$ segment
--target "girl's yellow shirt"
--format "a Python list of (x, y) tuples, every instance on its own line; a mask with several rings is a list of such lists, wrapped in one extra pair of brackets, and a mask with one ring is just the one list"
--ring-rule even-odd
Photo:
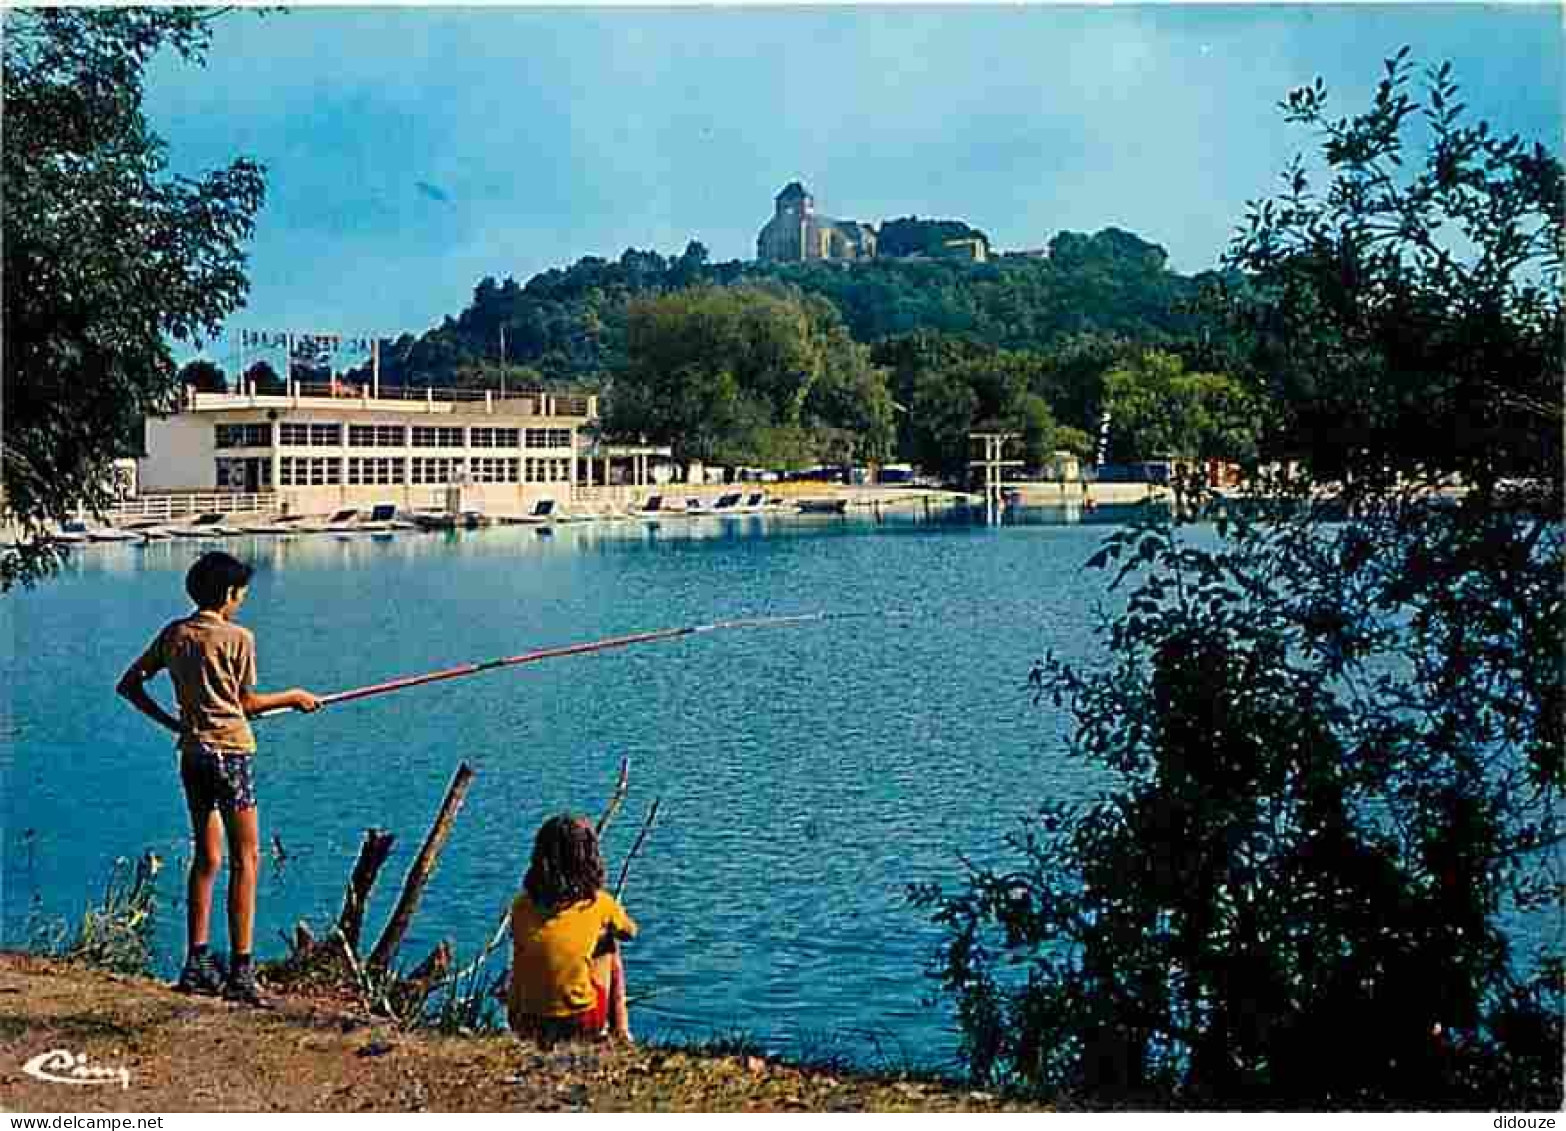
[(597, 1003), (592, 976), (592, 961), (605, 934), (625, 940), (635, 936), (638, 927), (615, 898), (601, 889), (592, 900), (576, 903), (546, 917), (525, 893), (517, 896), (511, 909), (511, 930), (513, 941), (512, 975), (508, 1004), (512, 1016), (563, 1017), (587, 1011)]

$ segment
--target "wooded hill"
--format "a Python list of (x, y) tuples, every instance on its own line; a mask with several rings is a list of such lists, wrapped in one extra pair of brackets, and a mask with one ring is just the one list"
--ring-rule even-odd
[[(540, 273), (523, 284), (486, 277), (477, 284), (468, 307), (421, 336), (404, 335), (382, 354), (382, 381), (437, 385), (488, 382), (498, 376), (503, 357), (514, 378), (542, 383), (600, 384), (626, 365), (626, 312), (631, 299), (667, 294), (694, 286), (781, 283), (832, 302), (852, 339), (867, 345), (918, 331), (932, 331), (1007, 350), (1049, 351), (1076, 335), (1101, 335), (1148, 345), (1176, 343), (1194, 332), (1196, 323), (1188, 308), (1207, 275), (1184, 276), (1167, 269), (1165, 249), (1122, 230), (1108, 227), (1093, 236), (1063, 231), (1050, 241), (1047, 255), (1008, 255), (983, 264), (935, 260), (874, 260), (853, 264), (769, 264), (739, 261), (711, 264), (704, 246), (693, 241), (680, 256), (628, 248), (616, 262), (594, 256)], [(1077, 428), (1092, 422), (1069, 420)]]

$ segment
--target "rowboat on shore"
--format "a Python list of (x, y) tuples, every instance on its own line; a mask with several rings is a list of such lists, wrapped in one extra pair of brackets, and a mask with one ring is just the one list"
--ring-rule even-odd
[(112, 526), (105, 526), (87, 531), (89, 540), (94, 543), (113, 543), (142, 542), (142, 536), (138, 533)]
[(193, 539), (231, 536), (242, 532), (237, 528), (223, 525), (224, 514), (216, 512), (200, 515), (186, 526), (171, 526), (164, 528), (168, 533), (176, 537)]
[(124, 529), (147, 542), (172, 540), (173, 536), (160, 521), (148, 520), (126, 525)]
[(551, 524), (559, 521), (560, 516), (556, 511), (556, 503), (553, 497), (537, 500), (531, 513), (521, 516), (508, 518), (504, 520), (510, 524), (538, 525)]
[(799, 513), (809, 514), (845, 515), (847, 510), (848, 500), (844, 498), (835, 499), (804, 499), (799, 501)]
[(412, 516), (413, 521), (420, 529), (433, 530), (477, 529), (494, 525), (495, 519), (478, 511), (470, 510), (459, 514), (439, 513), (429, 514), (417, 513)]
[(396, 504), (377, 504), (372, 509), (368, 522), (368, 526), (376, 530), (410, 530), (417, 529), (416, 524), (398, 516)]
[(739, 492), (729, 492), (721, 495), (710, 503), (706, 500), (695, 497), (688, 498), (685, 513), (692, 516), (720, 516), (738, 513), (743, 495)]
[(309, 532), (312, 528), (304, 524), (304, 515), (281, 515), (273, 518), (245, 524), (240, 529), (242, 534), (253, 535), (289, 535), (304, 532)]

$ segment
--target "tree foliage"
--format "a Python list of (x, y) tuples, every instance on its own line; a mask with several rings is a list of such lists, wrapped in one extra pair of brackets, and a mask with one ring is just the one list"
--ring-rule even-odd
[[(1038, 671), (1036, 695), (1074, 719), (1073, 751), (1110, 775), (1111, 787), (1096, 804), (1046, 804), (1009, 839), (1011, 866), (975, 865), (959, 890), (926, 885), (914, 894), (947, 930), (933, 970), (955, 998), (967, 1062), (977, 1077), (1118, 1102), (1228, 1106), (1558, 1108), (1562, 1101), (1562, 964), (1558, 938), (1542, 922), (1560, 917), (1563, 632), (1559, 435), (1560, 336), (1539, 329), (1560, 322), (1558, 165), (1540, 149), (1464, 126), (1448, 68), (1429, 71), (1422, 101), (1407, 96), (1407, 51), (1388, 61), (1385, 81), (1366, 114), (1327, 121), (1320, 82), (1288, 98), (1289, 119), (1320, 128), (1330, 183), (1312, 197), (1296, 164), (1282, 199), (1255, 204), (1230, 253), (1249, 278), (1229, 296), (1257, 385), (1277, 393), (1281, 420), (1260, 454), (1302, 456), (1299, 474), (1257, 480), (1261, 522), (1234, 511), (1209, 513), (1214, 529), (1176, 527), (1157, 515), (1111, 536), (1093, 562), (1130, 590), (1106, 628), (1108, 662), (1089, 669), (1052, 660)], [(1422, 163), (1403, 168), (1403, 135), (1417, 113), (1431, 135)], [(1436, 235), (1441, 217), (1467, 217), (1461, 241)], [(1456, 495), (1433, 490), (1455, 471), (1463, 481)], [(1500, 348), (1505, 367), (1480, 364), (1484, 348)]]
[(109, 502), (111, 459), (138, 451), (142, 419), (174, 408), (181, 388), (169, 341), (198, 342), (241, 304), (246, 288), (244, 247), (264, 193), (262, 169), (246, 159), (196, 179), (166, 175), (163, 145), (141, 113), (146, 63), (161, 49), (198, 64), (209, 43), (211, 12), (195, 8), (61, 8), (12, 11), (5, 14), (4, 83), (4, 505), (25, 536), (19, 549), (0, 556), (0, 586), (34, 579), (52, 567), (55, 553), (45, 537), (49, 523)]
[(227, 381), (224, 372), (214, 363), (205, 359), (196, 359), (188, 363), (179, 370), (180, 384), (197, 392), (220, 393), (227, 391)]
[[(1282, 106), (1288, 120), (1318, 131), (1332, 181), (1317, 186), (1301, 160), (1287, 170), (1279, 197), (1252, 204), (1229, 259), (1248, 276), (1249, 285), (1233, 298), (1231, 325), (1263, 389), (1285, 410), (1273, 446), (1308, 458), (1320, 475), (1372, 478), (1376, 484), (1435, 465), (1476, 481), (1532, 474), (1561, 462), (1561, 277), (1563, 185), (1561, 161), (1539, 144), (1493, 133), (1487, 122), (1470, 125), (1448, 64), (1427, 72), (1422, 100), (1409, 94), (1414, 68), (1406, 53), (1389, 60), (1368, 111), (1333, 119), (1321, 80), (1292, 92)], [(1422, 163), (1406, 173), (1407, 137), (1421, 122), (1429, 141)]]
[[(858, 458), (885, 458), (891, 441), (891, 403), (882, 372), (871, 366), (867, 349), (850, 340), (830, 304), (779, 288), (697, 288), (634, 302), (628, 313), (626, 367), (616, 375), (605, 414), (605, 429), (612, 434), (637, 435), (674, 446), (678, 457), (750, 464), (782, 456), (787, 463), (823, 458), (841, 439), (830, 433), (847, 431), (859, 440)], [(809, 433), (826, 429), (814, 441)]]
[[(1093, 364), (1108, 364), (1115, 351), (1106, 345), (1102, 353), (1079, 338), (1068, 339), (1058, 351), (1002, 350), (959, 336), (922, 332), (883, 341), (871, 352), (874, 360), (890, 369), (894, 399), (906, 410), (899, 418), (899, 450), (928, 470), (959, 482), (966, 478), (972, 452), (968, 434), (976, 430), (1018, 431), (1022, 440), (1021, 455), (1030, 471), (1049, 466), (1057, 449), (1088, 455), (1092, 445), (1085, 429), (1063, 422), (1055, 408), (1058, 403), (1097, 405), (1103, 374)], [(1093, 358), (1084, 366), (1083, 355)]]
[(946, 242), (950, 240), (979, 238), (988, 244), (989, 240), (985, 233), (961, 221), (921, 219), (915, 215), (883, 222), (877, 234), (877, 255), (888, 257), (900, 257), (913, 255), (938, 256), (946, 253)]
[(252, 364), (244, 373), (243, 378), (247, 383), (253, 386), (256, 393), (260, 395), (284, 395), (287, 391), (287, 384), (268, 361), (261, 359)]
[(1261, 403), (1241, 383), (1223, 374), (1186, 372), (1179, 356), (1152, 349), (1122, 363), (1104, 376), (1104, 405), (1110, 417), (1110, 460), (1130, 461), (1169, 457), (1183, 459), (1216, 458), (1250, 463), (1255, 461), (1262, 424)]

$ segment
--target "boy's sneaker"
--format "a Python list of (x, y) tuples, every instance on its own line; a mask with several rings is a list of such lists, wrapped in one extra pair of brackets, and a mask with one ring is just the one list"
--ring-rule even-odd
[(223, 990), (223, 996), (226, 1000), (250, 1006), (254, 1008), (270, 1008), (270, 1002), (261, 994), (253, 965), (240, 966), (236, 965), (230, 974), (226, 985)]
[(188, 957), (175, 988), (178, 992), (201, 995), (218, 996), (224, 994), (225, 982), (223, 971), (210, 953), (204, 953), (200, 955)]

